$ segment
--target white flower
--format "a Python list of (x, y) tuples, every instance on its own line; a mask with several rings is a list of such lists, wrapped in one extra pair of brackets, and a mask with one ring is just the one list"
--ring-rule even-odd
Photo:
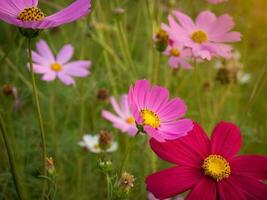
[[(91, 135), (87, 134), (83, 136), (82, 140), (78, 143), (80, 145), (78, 146), (84, 147), (89, 151), (95, 153), (100, 153), (104, 151), (100, 148), (99, 141), (99, 134), (97, 135)], [(111, 145), (106, 151), (109, 152), (113, 152), (117, 150), (118, 146), (117, 142), (115, 142), (113, 141)]]

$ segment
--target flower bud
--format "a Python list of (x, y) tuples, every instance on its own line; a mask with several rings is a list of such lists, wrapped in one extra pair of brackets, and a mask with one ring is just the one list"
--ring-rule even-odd
[(157, 31), (154, 37), (154, 41), (155, 41), (156, 48), (159, 52), (163, 52), (167, 47), (168, 46), (169, 38), (168, 34), (165, 30), (161, 29), (159, 29), (158, 33)]
[(55, 172), (55, 168), (54, 161), (52, 157), (46, 157), (46, 164), (48, 175), (53, 176)]
[(126, 172), (124, 172), (121, 176), (120, 180), (119, 181), (119, 186), (124, 192), (128, 193), (130, 190), (134, 185), (135, 184), (133, 184), (135, 180), (134, 176)]
[(99, 143), (100, 147), (102, 150), (106, 150), (111, 147), (113, 139), (113, 137), (111, 133), (107, 131), (101, 131), (99, 137)]

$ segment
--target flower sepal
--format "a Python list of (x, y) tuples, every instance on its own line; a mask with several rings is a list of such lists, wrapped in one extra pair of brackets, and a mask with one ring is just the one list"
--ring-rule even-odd
[(19, 28), (19, 31), (24, 37), (29, 38), (29, 39), (38, 37), (41, 30), (35, 29), (21, 28)]

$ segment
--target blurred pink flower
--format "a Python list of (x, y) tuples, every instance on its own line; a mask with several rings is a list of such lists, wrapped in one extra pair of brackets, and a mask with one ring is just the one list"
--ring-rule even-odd
[(102, 117), (112, 122), (114, 127), (119, 129), (123, 132), (127, 132), (130, 136), (135, 136), (137, 132), (137, 129), (135, 124), (135, 120), (132, 115), (128, 104), (128, 98), (126, 94), (125, 94), (121, 96), (121, 99), (120, 103), (117, 102), (114, 97), (111, 97), (110, 100), (114, 110), (115, 111), (117, 115), (115, 115), (108, 111), (104, 110), (102, 112)]
[(216, 4), (221, 3), (226, 1), (228, 0), (207, 0), (208, 2), (212, 4)]
[(157, 141), (162, 142), (166, 140), (171, 140), (176, 139), (185, 135), (193, 128), (193, 122), (189, 119), (180, 119), (185, 115), (187, 108), (184, 102), (180, 99), (176, 98), (169, 100), (169, 93), (167, 89), (162, 87), (156, 86), (151, 86), (147, 80), (138, 80), (134, 86), (130, 86), (128, 97), (129, 105), (136, 122), (151, 137), (156, 139)]
[[(53, 81), (57, 76), (64, 84), (68, 85), (75, 84), (73, 77), (85, 77), (90, 74), (89, 69), (91, 65), (91, 61), (85, 60), (81, 60), (77, 61), (69, 62), (73, 55), (73, 46), (69, 44), (65, 45), (59, 52), (57, 56), (55, 57), (45, 41), (40, 39), (36, 46), (38, 52), (32, 51), (33, 61), (33, 69), (35, 73), (42, 74), (42, 79), (45, 81)], [(29, 69), (29, 63), (28, 66)]]
[(190, 17), (186, 15), (179, 11), (174, 11), (173, 13), (177, 21), (171, 16), (168, 17), (169, 21), (169, 26), (163, 23), (162, 27), (168, 32), (170, 38), (175, 41), (180, 41), (187, 47), (191, 48), (194, 56), (202, 59), (206, 59), (210, 60), (214, 56), (219, 56), (223, 57), (227, 59), (232, 56), (232, 47), (229, 45), (224, 43), (240, 41), (241, 35), (239, 32), (232, 32), (231, 30), (234, 26), (233, 19), (227, 14), (217, 17), (216, 18), (215, 14), (209, 11), (204, 11), (199, 14), (196, 19), (195, 24)]
[(55, 27), (64, 24), (72, 22), (88, 14), (90, 10), (91, 5), (90, 4), (90, 0), (77, 0), (69, 6), (62, 10), (50, 16), (46, 17), (44, 13), (38, 8), (38, 0), (0, 0), (0, 19), (8, 23), (19, 27), (33, 29), (46, 29)]
[(169, 64), (172, 68), (177, 68), (181, 67), (186, 69), (190, 69), (191, 67), (191, 66), (188, 61), (192, 55), (192, 53), (190, 49), (189, 48), (185, 48), (183, 44), (179, 42), (175, 42), (168, 45), (167, 49), (165, 50), (164, 54), (169, 57), (168, 65)]

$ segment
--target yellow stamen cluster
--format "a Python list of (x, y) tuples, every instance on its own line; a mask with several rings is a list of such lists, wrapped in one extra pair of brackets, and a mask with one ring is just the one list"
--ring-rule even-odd
[(204, 31), (200, 30), (193, 32), (192, 36), (191, 37), (194, 42), (201, 44), (207, 41), (208, 40), (208, 36), (207, 35)]
[(134, 124), (135, 122), (134, 118), (132, 117), (130, 117), (126, 119), (126, 122), (129, 124)]
[(175, 57), (179, 57), (180, 55), (180, 51), (176, 48), (172, 48), (170, 51), (170, 55)]
[(231, 169), (228, 161), (223, 157), (219, 155), (217, 155), (211, 154), (213, 155), (209, 155), (204, 161), (202, 167), (204, 171), (205, 175), (207, 175), (211, 177), (217, 181), (219, 181), (221, 180), (229, 177), (231, 173)]
[(148, 125), (154, 128), (158, 128), (160, 125), (160, 120), (157, 114), (150, 110), (146, 109), (140, 111), (142, 112), (140, 113), (143, 120), (143, 125)]
[(36, 7), (28, 7), (30, 8), (25, 8), (24, 10), (20, 12), (19, 16), (16, 18), (23, 21), (39, 21), (44, 19), (45, 18), (45, 14), (41, 11), (42, 10)]
[(62, 66), (60, 64), (56, 63), (55, 63), (51, 65), (51, 69), (56, 72), (58, 72), (62, 70)]

